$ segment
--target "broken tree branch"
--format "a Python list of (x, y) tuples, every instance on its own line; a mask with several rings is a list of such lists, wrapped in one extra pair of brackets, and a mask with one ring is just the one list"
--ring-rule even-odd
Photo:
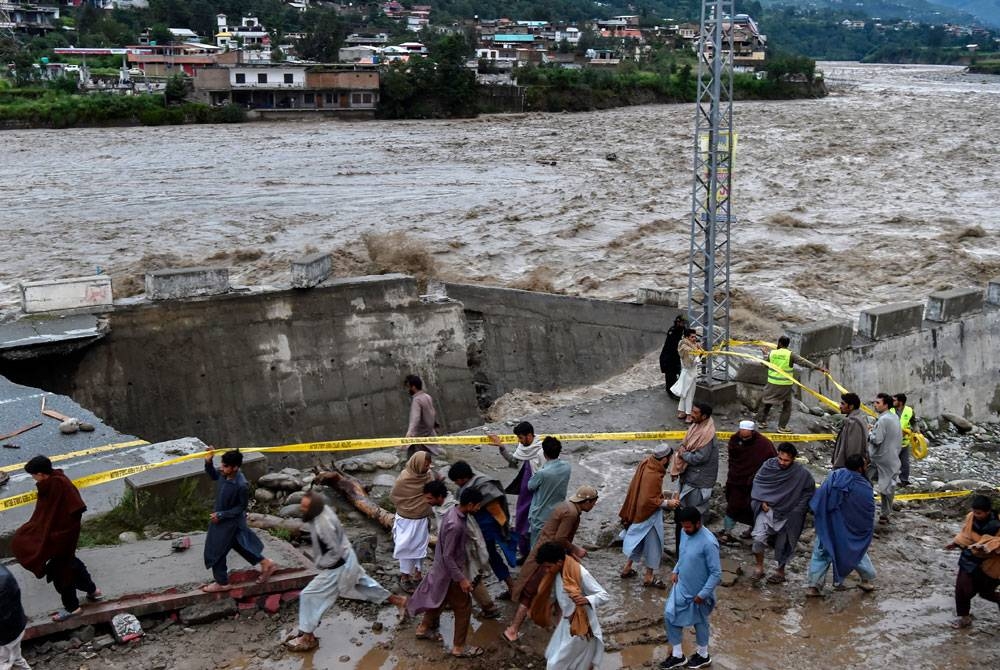
[(313, 482), (328, 486), (336, 490), (360, 512), (381, 526), (384, 530), (391, 532), (394, 522), (394, 515), (382, 508), (368, 497), (363, 485), (359, 480), (334, 468), (330, 470), (322, 470), (316, 476)]

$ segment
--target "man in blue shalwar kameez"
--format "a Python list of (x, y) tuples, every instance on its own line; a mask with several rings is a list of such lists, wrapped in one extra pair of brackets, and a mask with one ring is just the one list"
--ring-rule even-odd
[[(721, 579), (721, 565), (718, 539), (701, 524), (701, 514), (695, 507), (687, 507), (676, 512), (683, 531), (677, 563), (673, 570), (671, 580), (673, 584), (665, 605), (664, 616), (668, 641), (672, 648), (672, 656), (660, 664), (659, 668), (700, 668), (712, 663), (708, 650), (710, 631), (708, 619), (716, 604), (715, 590)], [(681, 648), (683, 628), (691, 626), (695, 628), (697, 649), (695, 654), (686, 659)]]
[(230, 550), (234, 550), (252, 565), (260, 564), (261, 573), (258, 583), (266, 582), (277, 567), (273, 561), (262, 556), (263, 543), (247, 525), (246, 514), (249, 498), (249, 484), (240, 471), (243, 459), (242, 453), (234, 449), (222, 454), (220, 469), (216, 469), (213, 463), (214, 450), (210, 448), (205, 455), (205, 473), (217, 483), (217, 493), (204, 548), (204, 557), (206, 568), (212, 569), (214, 582), (201, 587), (204, 592), (216, 592), (230, 589), (226, 558)]

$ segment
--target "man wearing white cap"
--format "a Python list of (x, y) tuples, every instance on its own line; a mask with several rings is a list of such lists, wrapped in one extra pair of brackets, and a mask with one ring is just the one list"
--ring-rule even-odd
[[(777, 456), (773, 442), (757, 431), (755, 423), (749, 420), (744, 420), (739, 423), (739, 429), (730, 439), (728, 445), (728, 470), (725, 491), (727, 506), (724, 521), (724, 532), (718, 539), (724, 543), (733, 541), (732, 532), (738, 522), (752, 527), (755, 521), (751, 507), (751, 492), (754, 478), (761, 465), (770, 458)], [(743, 536), (749, 539), (750, 533), (749, 529)]]

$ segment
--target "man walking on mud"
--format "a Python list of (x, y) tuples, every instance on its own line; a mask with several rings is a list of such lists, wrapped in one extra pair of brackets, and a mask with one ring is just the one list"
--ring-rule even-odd
[(95, 602), (104, 598), (94, 583), (86, 566), (76, 555), (81, 528), (82, 516), (87, 508), (73, 482), (68, 479), (61, 469), (53, 469), (50, 459), (40, 455), (32, 458), (25, 465), (24, 469), (35, 480), (38, 492), (37, 503), (31, 518), (15, 532), (11, 544), (11, 551), (19, 563), (38, 578), (44, 577), (51, 581), (61, 597), (63, 608), (51, 616), (53, 621), (60, 622), (82, 613), (77, 592), (85, 592), (88, 601)]
[[(794, 374), (794, 364), (826, 373), (827, 369), (805, 359), (789, 350), (790, 339), (786, 336), (778, 338), (777, 347), (769, 351), (765, 348), (763, 352), (772, 367), (767, 367), (767, 381), (759, 410), (756, 417), (756, 423), (761, 428), (767, 428), (767, 420), (771, 405), (781, 405), (778, 424), (777, 432), (788, 433), (792, 432), (788, 425), (791, 414), (793, 383), (791, 378)], [(776, 369), (784, 373), (779, 373)]]
[[(727, 505), (724, 521), (724, 532), (718, 539), (724, 543), (735, 541), (733, 532), (737, 523), (742, 523), (752, 528), (754, 524), (754, 520), (750, 502), (753, 479), (764, 462), (777, 455), (773, 443), (766, 437), (757, 431), (753, 421), (745, 420), (739, 423), (738, 431), (731, 436), (728, 445), (728, 466), (725, 493)], [(751, 535), (750, 528), (741, 537), (748, 540)]]
[(768, 583), (778, 584), (785, 581), (785, 567), (794, 554), (816, 486), (814, 478), (804, 466), (796, 462), (797, 450), (791, 443), (783, 442), (777, 446), (778, 455), (763, 464), (755, 477), (751, 495), (751, 503), (755, 516), (753, 531), (753, 551), (756, 567), (753, 577), (756, 581), (765, 577), (764, 554), (770, 538), (774, 537), (774, 551), (777, 570), (767, 578)]
[(212, 570), (214, 582), (201, 587), (204, 592), (218, 592), (230, 589), (227, 562), (227, 555), (233, 549), (251, 565), (260, 564), (261, 572), (258, 583), (268, 582), (277, 565), (263, 556), (263, 542), (247, 525), (246, 514), (249, 498), (249, 484), (240, 470), (244, 456), (237, 450), (229, 450), (222, 455), (220, 469), (216, 469), (213, 462), (214, 448), (208, 448), (205, 458), (205, 472), (217, 485), (216, 501), (212, 512), (204, 549), (205, 566)]
[(323, 614), (340, 597), (380, 604), (387, 601), (396, 606), (403, 618), (407, 602), (405, 597), (390, 593), (371, 578), (360, 565), (343, 527), (336, 514), (318, 491), (308, 491), (300, 502), (303, 520), (309, 524), (314, 560), (318, 573), (300, 593), (298, 635), (285, 641), (285, 645), (290, 651), (301, 652), (311, 651), (320, 645), (314, 633)]
[(622, 580), (634, 577), (638, 574), (633, 565), (640, 562), (645, 566), (644, 586), (663, 589), (667, 586), (654, 572), (659, 569), (663, 554), (664, 530), (663, 509), (673, 509), (679, 504), (675, 499), (663, 499), (663, 479), (673, 450), (667, 445), (661, 445), (645, 458), (637, 467), (618, 515), (623, 527), (623, 551), (628, 558), (620, 574)]

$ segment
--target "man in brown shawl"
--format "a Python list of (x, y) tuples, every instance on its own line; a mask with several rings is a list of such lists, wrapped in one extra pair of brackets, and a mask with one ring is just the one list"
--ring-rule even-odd
[(501, 633), (508, 642), (515, 642), (520, 636), (519, 631), (531, 608), (546, 570), (538, 567), (537, 556), (540, 547), (549, 543), (558, 544), (564, 552), (577, 559), (584, 559), (587, 554), (586, 550), (573, 543), (581, 518), (581, 513), (591, 511), (597, 503), (598, 497), (597, 490), (589, 486), (581, 486), (569, 500), (561, 503), (554, 508), (540, 532), (538, 537), (521, 570), (519, 577), (512, 590), (512, 600), (520, 602), (511, 624)]
[(432, 511), (424, 497), (424, 485), (435, 478), (431, 470), (432, 457), (429, 452), (421, 451), (413, 454), (396, 480), (390, 493), (390, 498), (395, 506), (395, 517), (392, 531), (394, 546), (393, 556), (400, 562), (400, 588), (411, 594), (422, 578), (422, 563), (427, 554), (429, 539), (429, 521)]
[(640, 463), (630, 483), (626, 497), (619, 512), (619, 516), (623, 528), (623, 551), (628, 558), (620, 574), (623, 579), (634, 577), (637, 573), (633, 566), (637, 561), (645, 564), (644, 586), (665, 589), (665, 583), (653, 574), (662, 563), (664, 527), (662, 509), (676, 507), (678, 503), (672, 499), (665, 501), (662, 488), (667, 465), (672, 453), (670, 445), (662, 445)]
[(992, 508), (992, 501), (988, 496), (977, 495), (972, 498), (971, 510), (967, 515), (961, 530), (945, 548), (951, 550), (961, 548), (955, 590), (955, 599), (958, 618), (951, 623), (954, 628), (966, 628), (972, 624), (971, 607), (972, 598), (976, 595), (1000, 605), (1000, 554), (1000, 522)]
[(37, 456), (26, 462), (25, 469), (36, 482), (38, 493), (37, 503), (30, 520), (16, 531), (11, 544), (12, 552), (19, 563), (38, 578), (47, 577), (61, 596), (63, 609), (51, 615), (54, 621), (64, 621), (82, 612), (76, 591), (86, 592), (87, 600), (94, 602), (101, 600), (103, 596), (94, 583), (85, 565), (75, 555), (81, 529), (82, 516), (87, 508), (74, 484), (67, 478), (61, 469), (53, 469), (50, 460), (44, 456)]
[[(769, 439), (757, 431), (755, 423), (749, 420), (740, 421), (738, 431), (731, 436), (728, 445), (728, 469), (725, 490), (727, 505), (724, 521), (724, 531), (718, 538), (722, 543), (732, 542), (735, 538), (731, 535), (738, 522), (753, 527), (754, 520), (750, 502), (751, 491), (754, 477), (763, 463), (777, 454), (773, 444)], [(748, 539), (751, 535), (749, 528), (741, 537)]]

